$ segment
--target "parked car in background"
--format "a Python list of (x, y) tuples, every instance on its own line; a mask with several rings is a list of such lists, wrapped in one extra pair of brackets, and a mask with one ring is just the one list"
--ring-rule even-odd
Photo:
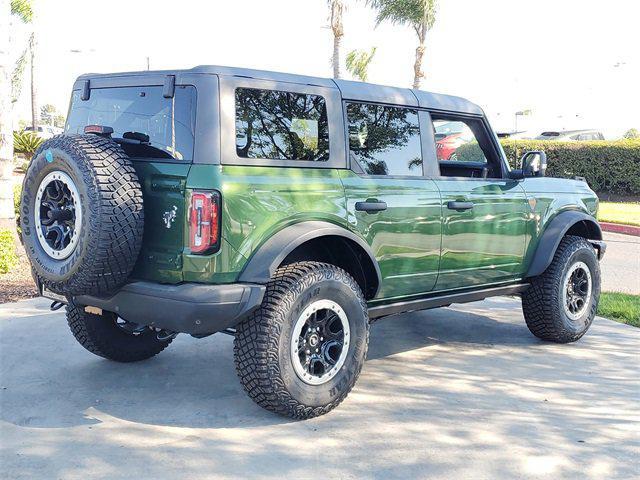
[(459, 147), (474, 140), (473, 133), (465, 123), (456, 121), (446, 121), (439, 124), (434, 122), (436, 146), (436, 151), (438, 160), (456, 160), (457, 156), (456, 152)]
[(569, 141), (580, 141), (603, 140), (605, 139), (603, 134), (599, 131), (595, 130), (573, 130), (569, 131), (545, 131), (535, 138), (537, 140), (546, 140)]
[(56, 135), (63, 133), (63, 129), (52, 126), (46, 125), (41, 125), (36, 128), (35, 132), (33, 126), (28, 126), (24, 128), (23, 132), (31, 132), (36, 134), (39, 138), (47, 139), (51, 138)]
[(500, 139), (506, 138), (514, 140), (523, 139), (531, 139), (533, 135), (532, 135), (530, 131), (517, 131), (515, 132), (496, 132), (496, 134)]

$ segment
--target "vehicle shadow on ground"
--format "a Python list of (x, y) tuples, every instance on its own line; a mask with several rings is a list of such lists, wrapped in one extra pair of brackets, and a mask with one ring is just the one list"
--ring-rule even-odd
[[(19, 358), (5, 359), (4, 363), (16, 362), (15, 368), (6, 369), (2, 379), (2, 419), (15, 425), (32, 428), (61, 428), (102, 422), (95, 415), (96, 411), (124, 420), (154, 425), (203, 428), (249, 427), (288, 423), (292, 420), (272, 414), (255, 405), (245, 394), (236, 376), (233, 361), (232, 338), (221, 334), (201, 340), (180, 335), (169, 348), (155, 358), (131, 364), (119, 364), (92, 355), (77, 344), (60, 320), (54, 321), (48, 335), (37, 336), (42, 346), (30, 345), (32, 355), (24, 350)], [(447, 309), (396, 315), (372, 324), (368, 360), (380, 359), (403, 352), (452, 343), (493, 344), (497, 342), (512, 344), (536, 343), (525, 328), (499, 322), (487, 316)], [(27, 324), (36, 321), (33, 317), (14, 320), (3, 327), (3, 337), (8, 343), (24, 342), (24, 333), (33, 326)], [(47, 358), (37, 352), (51, 352)], [(59, 345), (52, 353), (51, 344)], [(430, 375), (426, 368), (421, 374)]]
[[(523, 318), (521, 324), (514, 324), (498, 321), (494, 318), (480, 313), (482, 309), (477, 309), (476, 312), (462, 311), (450, 308), (441, 308), (432, 310), (414, 312), (382, 318), (373, 324), (368, 357), (369, 360), (386, 357), (402, 352), (419, 349), (433, 345), (455, 344), (457, 343), (489, 346), (498, 345), (533, 345), (542, 343), (528, 331)], [(513, 304), (510, 308), (495, 306), (488, 313), (496, 316), (505, 314), (514, 315)]]
[[(639, 384), (626, 366), (636, 364), (639, 338), (635, 329), (603, 320), (579, 343), (568, 345), (544, 344), (528, 333), (516, 301), (491, 301), (480, 304), (407, 314), (380, 320), (372, 328), (369, 357), (359, 381), (349, 398), (329, 415), (303, 422), (291, 421), (262, 410), (247, 398), (234, 374), (231, 338), (226, 335), (197, 340), (181, 335), (168, 350), (150, 361), (124, 365), (100, 359), (83, 350), (67, 332), (62, 315), (40, 315), (1, 322), (0, 347), (1, 384), (0, 461), (32, 478), (86, 478), (91, 473), (92, 478), (162, 478), (172, 471), (176, 477), (200, 478), (214, 474), (229, 478), (248, 478), (248, 471), (263, 477), (298, 478), (307, 474), (309, 466), (321, 468), (326, 477), (381, 478), (419, 478), (427, 474), (444, 478), (474, 478), (469, 466), (483, 464), (488, 478), (530, 478), (544, 471), (558, 478), (631, 478), (636, 459), (633, 424)], [(139, 466), (131, 473), (125, 466)]]

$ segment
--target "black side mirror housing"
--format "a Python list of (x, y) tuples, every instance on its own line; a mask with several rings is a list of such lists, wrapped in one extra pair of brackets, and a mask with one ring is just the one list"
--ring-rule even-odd
[(547, 159), (545, 151), (528, 151), (521, 157), (521, 170), (516, 172), (520, 172), (521, 178), (532, 177), (541, 177), (545, 176), (547, 165)]

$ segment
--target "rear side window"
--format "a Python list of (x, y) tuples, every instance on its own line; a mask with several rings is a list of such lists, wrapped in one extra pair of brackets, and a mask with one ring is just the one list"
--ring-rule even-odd
[(174, 98), (163, 98), (161, 86), (140, 86), (91, 89), (90, 98), (85, 101), (81, 100), (79, 91), (73, 91), (71, 108), (65, 129), (66, 133), (83, 133), (86, 125), (99, 125), (112, 127), (114, 131), (112, 137), (121, 144), (126, 153), (133, 158), (162, 158), (189, 161), (193, 160), (196, 111), (196, 91), (194, 86), (176, 86)]
[(322, 162), (329, 160), (329, 143), (328, 124), (325, 100), (322, 96), (281, 91), (244, 88), (237, 88), (235, 92), (236, 122), (236, 149), (238, 157), (280, 160), (315, 161)]
[(349, 133), (349, 143), (350, 155), (356, 159), (366, 173), (372, 175), (397, 175), (422, 176), (422, 159), (419, 124), (417, 111), (413, 109), (358, 103), (348, 103), (347, 108), (347, 114)]

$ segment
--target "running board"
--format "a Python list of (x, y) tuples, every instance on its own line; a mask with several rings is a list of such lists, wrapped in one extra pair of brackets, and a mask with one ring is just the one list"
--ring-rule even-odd
[(529, 286), (528, 282), (523, 284), (514, 284), (458, 293), (450, 293), (412, 300), (372, 307), (368, 309), (369, 319), (376, 319), (382, 317), (412, 311), (436, 308), (456, 303), (465, 303), (477, 301), (493, 296), (508, 295), (524, 292)]

